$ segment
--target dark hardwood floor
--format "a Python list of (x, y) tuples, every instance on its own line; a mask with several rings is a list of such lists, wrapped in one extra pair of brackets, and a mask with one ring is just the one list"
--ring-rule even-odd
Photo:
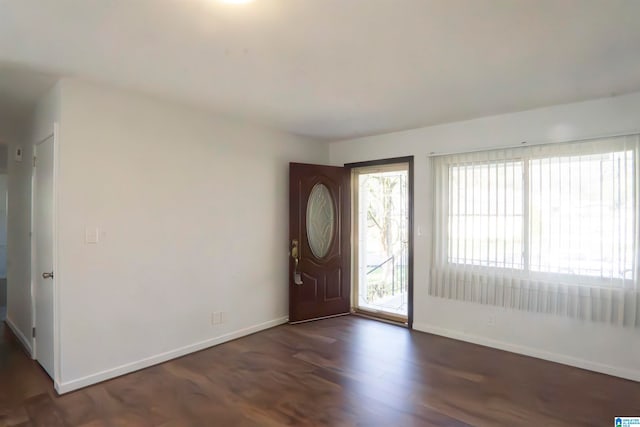
[(321, 426), (588, 426), (612, 426), (614, 415), (640, 415), (640, 383), (625, 380), (418, 332), (358, 317), (343, 317), (298, 325), (278, 327), (62, 396), (56, 396), (51, 382), (38, 365), (27, 357), (4, 324), (0, 340), (0, 426)]

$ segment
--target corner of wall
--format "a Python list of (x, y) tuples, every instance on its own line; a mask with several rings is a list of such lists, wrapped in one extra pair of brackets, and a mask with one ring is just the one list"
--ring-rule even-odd
[(30, 357), (33, 357), (33, 344), (31, 339), (26, 338), (22, 332), (15, 324), (10, 317), (6, 317), (5, 321), (9, 328), (18, 339), (21, 343), (27, 352)]

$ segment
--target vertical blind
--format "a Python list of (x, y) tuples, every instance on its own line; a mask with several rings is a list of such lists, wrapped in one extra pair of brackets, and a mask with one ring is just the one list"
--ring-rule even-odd
[(531, 311), (543, 312), (624, 325), (640, 326), (640, 290), (638, 286), (639, 176), (638, 172), (640, 136), (634, 135), (596, 140), (505, 149), (434, 157), (434, 243), (430, 288), (430, 295)]

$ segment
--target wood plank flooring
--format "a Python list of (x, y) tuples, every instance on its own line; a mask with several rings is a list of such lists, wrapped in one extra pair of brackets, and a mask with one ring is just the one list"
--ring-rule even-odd
[(418, 332), (371, 320), (350, 316), (292, 326), (284, 325), (62, 396), (56, 395), (51, 382), (39, 366), (28, 358), (5, 326), (0, 328), (0, 380), (0, 426), (299, 426), (612, 426), (615, 415), (640, 415), (640, 383), (625, 380)]

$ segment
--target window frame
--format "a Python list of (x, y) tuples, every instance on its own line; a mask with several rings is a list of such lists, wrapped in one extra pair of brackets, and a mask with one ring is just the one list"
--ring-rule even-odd
[[(521, 163), (522, 175), (521, 179), (522, 187), (522, 234), (521, 247), (522, 267), (505, 267), (457, 262), (452, 261), (449, 252), (451, 239), (450, 226), (452, 216), (450, 210), (451, 202), (444, 208), (446, 238), (443, 242), (445, 264), (454, 269), (468, 268), (477, 270), (480, 274), (484, 272), (488, 275), (510, 277), (525, 277), (543, 282), (551, 283), (573, 285), (577, 284), (582, 287), (635, 289), (636, 277), (630, 279), (622, 277), (619, 278), (578, 274), (538, 271), (531, 269), (530, 238), (531, 229), (530, 222), (531, 207), (530, 170), (532, 161), (557, 157), (564, 158), (587, 156), (593, 156), (628, 151), (632, 152), (632, 178), (635, 183), (640, 173), (638, 161), (638, 147), (627, 147), (623, 145), (619, 148), (601, 146), (587, 154), (577, 154), (568, 147), (560, 147), (556, 152), (543, 154), (527, 153), (516, 155), (492, 158), (485, 160), (477, 161), (447, 162), (445, 186), (443, 190), (451, 201), (451, 169), (455, 167), (490, 165), (500, 164), (505, 162), (514, 163)], [(640, 213), (638, 209), (638, 200), (633, 201), (636, 208), (632, 222), (637, 224)], [(640, 247), (635, 247), (635, 251), (631, 256), (636, 259), (640, 257)], [(570, 145), (585, 143), (581, 141), (566, 144)], [(635, 277), (638, 273), (640, 267), (636, 267)], [(634, 199), (638, 197), (634, 194)]]

